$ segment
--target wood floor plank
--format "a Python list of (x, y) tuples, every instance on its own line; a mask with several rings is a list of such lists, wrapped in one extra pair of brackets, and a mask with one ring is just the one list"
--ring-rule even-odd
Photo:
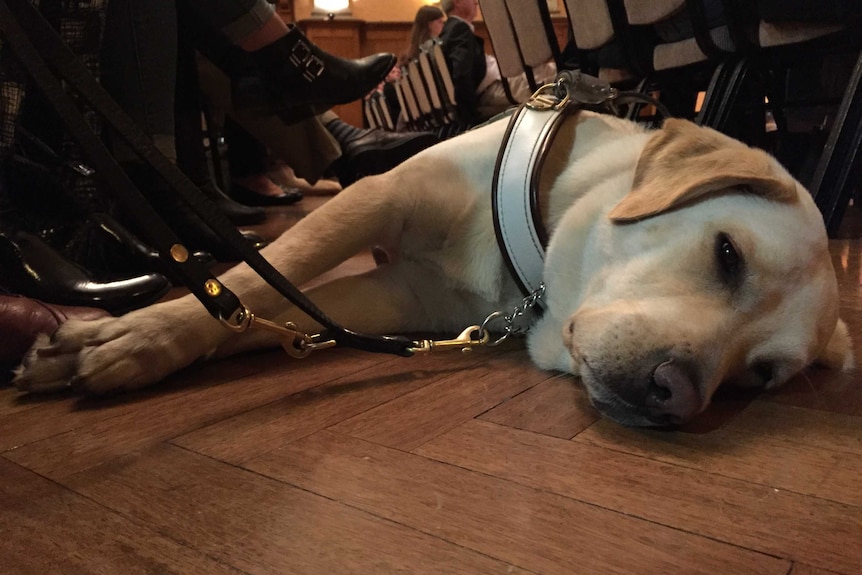
[(39, 401), (28, 401), (13, 387), (9, 386), (5, 387), (0, 383), (0, 421), (7, 416), (41, 406), (51, 401), (59, 401), (64, 399), (60, 397)]
[(763, 437), (767, 436), (782, 440), (825, 449), (862, 455), (862, 416), (855, 416), (821, 410), (781, 404), (777, 402), (756, 400), (737, 416), (731, 425), (750, 429), (752, 434)]
[[(561, 440), (480, 421), (472, 421), (420, 447), (416, 452), (435, 459), (642, 518), (688, 532), (696, 533), (752, 550), (850, 574), (859, 573), (862, 563), (862, 509), (655, 461), (579, 442)], [(706, 449), (701, 456), (710, 457)]]
[[(560, 496), (326, 430), (283, 447), (245, 464), (247, 468), (480, 552), (520, 566), (528, 566), (544, 574), (600, 573), (605, 574), (630, 573), (762, 573), (787, 574), (789, 562), (708, 539)], [(480, 425), (509, 429), (481, 421)], [(576, 445), (564, 440), (552, 440), (563, 444)]]
[(707, 472), (855, 506), (862, 508), (862, 455), (786, 440), (773, 435), (760, 435), (760, 418), (746, 417), (734, 421), (726, 427), (707, 434), (695, 434), (625, 428), (608, 421), (601, 421), (579, 436), (577, 440), (612, 449)]
[(481, 415), (481, 419), (516, 428), (567, 439), (575, 436), (599, 419), (600, 415), (591, 405), (585, 391), (575, 378), (565, 374), (561, 374), (535, 386)]
[[(552, 373), (542, 371), (531, 365), (525, 349), (514, 349), (488, 358), (488, 365), (479, 364), (469, 369), (462, 369), (443, 379), (345, 421), (333, 427), (340, 432), (387, 446), (410, 450), (436, 436), (494, 407), (517, 394), (552, 377)], [(487, 353), (486, 349), (478, 353)]]
[(255, 362), (255, 357), (266, 362), (275, 358), (278, 363), (264, 373), (190, 391), (159, 402), (146, 403), (119, 415), (6, 452), (7, 458), (48, 477), (59, 479), (124, 454), (189, 432), (200, 427), (277, 400), (337, 377), (365, 369), (382, 360), (378, 357), (334, 349), (325, 356), (314, 356), (298, 362), (277, 351), (246, 356), (245, 361)]
[[(228, 361), (196, 366), (172, 377), (159, 385), (141, 392), (126, 394), (109, 398), (88, 399), (69, 393), (62, 393), (46, 396), (19, 395), (15, 390), (8, 389), (0, 398), (6, 405), (7, 414), (0, 416), (0, 452), (25, 445), (66, 432), (95, 424), (123, 414), (127, 414), (147, 406), (151, 408), (166, 401), (175, 400), (189, 392), (252, 376), (266, 367), (251, 361), (226, 360)], [(37, 409), (14, 409), (15, 406), (36, 406)]]
[[(774, 392), (762, 394), (762, 398), (772, 402), (829, 412), (862, 417), (862, 373), (857, 369), (851, 372), (839, 372), (822, 369), (809, 369), (793, 379), (780, 389)], [(862, 345), (857, 344), (856, 353), (861, 355), (857, 360), (857, 365), (862, 365)], [(862, 334), (862, 326), (860, 326), (858, 333)]]
[(444, 357), (438, 355), (396, 359), (337, 379), (221, 421), (176, 438), (173, 443), (227, 462), (238, 463), (251, 459), (289, 442), (338, 423), (389, 401), (488, 360), (488, 353), (459, 354)]
[[(342, 504), (177, 447), (160, 445), (66, 479), (72, 488), (134, 520), (150, 525), (189, 547), (249, 573), (257, 575), (339, 575), (403, 573), (437, 575), (441, 573), (458, 575), (506, 574), (525, 575), (529, 572)], [(202, 571), (189, 571), (190, 575), (209, 573)]]
[(835, 575), (835, 572), (826, 570), (820, 569), (799, 563), (793, 564), (793, 567), (788, 575)]
[(6, 575), (35, 575), (58, 574), (68, 575), (103, 574), (175, 574), (242, 575), (239, 571), (126, 518), (10, 462), (0, 459), (0, 571)]

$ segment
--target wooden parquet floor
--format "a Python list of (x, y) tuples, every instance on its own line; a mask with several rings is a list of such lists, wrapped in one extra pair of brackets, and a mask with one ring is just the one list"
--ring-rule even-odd
[[(862, 375), (810, 370), (776, 393), (754, 396), (725, 392), (699, 421), (675, 432), (626, 429), (598, 417), (576, 380), (533, 368), (518, 343), (467, 354), (404, 359), (335, 349), (298, 361), (275, 350), (189, 368), (153, 390), (105, 400), (87, 400), (68, 395), (31, 398), (0, 388), (0, 574), (465, 574), (738, 574), (813, 575), (862, 573)], [(840, 239), (830, 244), (842, 288), (842, 312), (857, 340), (862, 342), (862, 239)], [(262, 231), (274, 235), (322, 200), (309, 197), (296, 207), (274, 211)], [(350, 270), (371, 266), (370, 256), (349, 261)]]

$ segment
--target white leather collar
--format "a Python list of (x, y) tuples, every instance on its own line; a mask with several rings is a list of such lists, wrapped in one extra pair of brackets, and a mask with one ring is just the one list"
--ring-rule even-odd
[(539, 176), (548, 149), (563, 119), (577, 107), (551, 105), (537, 108), (529, 103), (520, 106), (513, 114), (497, 159), (492, 190), (494, 222), (496, 236), (508, 269), (526, 298), (542, 285), (545, 252), (549, 238), (542, 222), (539, 202)]
[(531, 298), (542, 289), (545, 252), (549, 238), (542, 221), (539, 203), (539, 178), (546, 155), (563, 121), (568, 115), (588, 107), (618, 113), (613, 101), (623, 94), (631, 101), (660, 105), (656, 100), (639, 93), (623, 93), (597, 78), (572, 70), (560, 72), (554, 83), (542, 87), (513, 113), (497, 158), (492, 189), (494, 223), (497, 240), (507, 266), (526, 299)]

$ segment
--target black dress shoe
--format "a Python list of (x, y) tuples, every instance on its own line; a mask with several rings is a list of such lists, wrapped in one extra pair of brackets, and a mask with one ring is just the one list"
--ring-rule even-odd
[(386, 172), (423, 150), (432, 146), (439, 142), (437, 135), (430, 132), (393, 132), (377, 129), (365, 130), (362, 136), (352, 139), (342, 146), (342, 157), (338, 160), (339, 164), (337, 172), (342, 185), (346, 187), (362, 177)]
[(35, 235), (19, 231), (0, 233), (0, 268), (3, 272), (0, 278), (0, 285), (6, 292), (19, 294), (60, 305), (96, 307), (117, 315), (154, 303), (170, 290), (171, 284), (164, 276), (154, 273), (140, 275), (136, 277), (101, 280), (94, 279), (87, 270), (66, 259)]
[(276, 195), (271, 195), (261, 194), (239, 184), (233, 183), (230, 189), (230, 196), (239, 203), (249, 206), (284, 206), (291, 205), (303, 199), (303, 194), (298, 189), (282, 187), (283, 193)]
[(225, 214), (230, 221), (235, 225), (253, 225), (263, 222), (266, 218), (266, 211), (252, 204), (244, 204), (234, 200), (222, 191), (212, 180), (208, 180), (199, 185), (199, 189), (208, 197), (215, 202), (221, 212)]
[(233, 90), (233, 105), (236, 110), (252, 111), (267, 115), (277, 113), (286, 123), (293, 123), (325, 111), (335, 105), (348, 103), (361, 99), (382, 82), (396, 63), (395, 56), (387, 53), (374, 55), (357, 60), (344, 59), (327, 53), (311, 43), (295, 25), (290, 23), (287, 35), (257, 51), (250, 53), (258, 68), (250, 74), (234, 79)]
[[(90, 215), (90, 217), (104, 234), (111, 238), (116, 245), (124, 248), (121, 255), (116, 255), (105, 264), (116, 270), (144, 269), (148, 271), (155, 271), (172, 278), (172, 272), (168, 267), (158, 251), (153, 247), (140, 239), (109, 214), (97, 212)], [(194, 251), (191, 256), (199, 265), (208, 266), (215, 263), (215, 258), (209, 252), (201, 251)], [(116, 261), (122, 257), (126, 262)], [(117, 250), (111, 252), (116, 254)]]

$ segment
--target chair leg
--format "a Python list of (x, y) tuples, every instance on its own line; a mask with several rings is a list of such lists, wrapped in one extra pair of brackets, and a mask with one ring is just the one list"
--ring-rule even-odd
[(860, 52), (844, 93), (839, 109), (809, 188), (823, 216), (829, 236), (835, 237), (852, 194), (859, 181), (862, 162), (860, 155), (860, 145), (862, 145), (862, 91), (859, 86), (862, 75), (862, 52)]
[(719, 65), (712, 77), (702, 108), (697, 120), (699, 124), (724, 132), (729, 128), (729, 120), (734, 106), (737, 102), (739, 93), (747, 78), (751, 63), (748, 58), (743, 57), (737, 60), (729, 60)]
[[(634, 102), (628, 105), (628, 108), (623, 116), (630, 121), (638, 121), (638, 120), (643, 109), (643, 104), (636, 102)], [(644, 76), (638, 83), (632, 91), (647, 94), (651, 79), (648, 76)]]

